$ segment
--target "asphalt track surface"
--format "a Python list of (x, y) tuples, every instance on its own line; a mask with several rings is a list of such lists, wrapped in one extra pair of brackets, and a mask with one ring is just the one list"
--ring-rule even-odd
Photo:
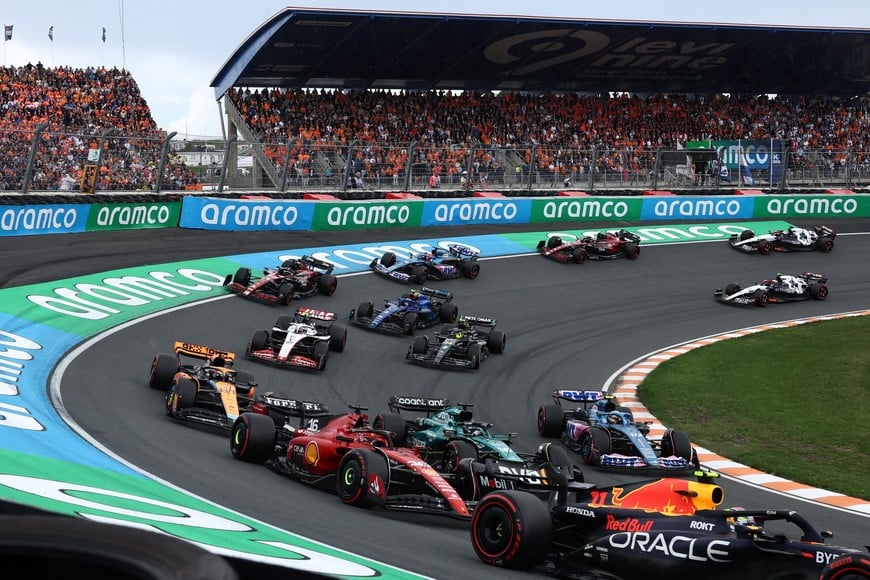
[[(494, 316), (509, 336), (505, 354), (485, 360), (478, 372), (449, 372), (411, 366), (403, 359), (409, 339), (370, 333), (350, 325), (346, 352), (332, 355), (327, 369), (321, 374), (282, 369), (243, 360), (237, 366), (254, 372), (263, 388), (286, 392), (297, 398), (323, 401), (335, 412), (352, 403), (366, 403), (373, 413), (384, 410), (390, 394), (436, 396), (475, 403), (476, 418), (492, 421), (500, 432), (518, 432), (517, 449), (531, 451), (542, 441), (535, 429), (535, 411), (555, 388), (597, 388), (622, 366), (651, 351), (692, 339), (761, 323), (867, 308), (870, 301), (870, 235), (839, 236), (835, 252), (746, 256), (729, 248), (726, 242), (646, 247), (637, 261), (588, 262), (581, 266), (558, 264), (536, 255), (484, 261), (479, 279), (438, 283), (454, 292), (461, 313)], [(389, 564), (437, 578), (528, 577), (522, 573), (496, 570), (479, 563), (471, 548), (466, 524), (441, 517), (357, 509), (342, 505), (333, 494), (304, 486), (260, 467), (233, 460), (226, 436), (166, 420), (161, 393), (146, 388), (148, 368), (155, 352), (170, 352), (174, 340), (198, 342), (242, 352), (254, 329), (270, 327), (281, 310), (231, 296), (140, 322), (93, 345), (69, 366), (60, 387), (65, 405), (76, 422), (109, 449), (148, 472), (216, 502), (282, 528)], [(74, 236), (3, 240), (4, 285), (17, 285), (121, 267), (198, 257), (321, 245), (326, 236), (292, 234), (262, 236), (166, 231)], [(744, 284), (780, 272), (818, 271), (829, 275), (829, 300), (754, 308), (727, 307), (714, 301), (711, 291), (732, 281)], [(818, 528), (834, 530), (834, 543), (856, 547), (868, 544), (868, 518), (778, 495), (729, 480), (722, 480), (728, 506), (796, 509)], [(401, 294), (404, 286), (366, 274), (341, 278), (335, 296), (309, 298), (304, 304), (345, 314), (362, 300), (378, 301)], [(329, 243), (433, 236), (429, 231), (368, 232), (366, 237), (329, 234)], [(619, 474), (586, 467), (586, 480), (606, 485), (639, 478), (638, 474)], [(838, 232), (865, 231), (868, 222), (833, 223)], [(444, 236), (470, 233), (443, 229)], [(735, 400), (732, 412), (739, 413), (741, 403)]]

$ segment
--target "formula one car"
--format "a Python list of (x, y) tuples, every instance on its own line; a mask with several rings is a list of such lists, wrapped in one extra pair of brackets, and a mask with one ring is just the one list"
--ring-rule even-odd
[[(870, 556), (860, 551), (825, 543), (833, 534), (816, 530), (805, 518), (790, 510), (759, 510), (717, 509), (725, 498), (722, 489), (703, 476), (699, 482), (669, 478), (603, 487), (577, 482), (563, 482), (564, 493), (554, 495), (555, 500), (545, 504), (535, 495), (522, 491), (500, 491), (485, 495), (475, 510), (471, 524), (471, 544), (478, 557), (487, 564), (504, 568), (525, 569), (541, 564), (548, 575), (566, 578), (613, 580), (695, 578), (722, 580), (737, 578), (774, 578), (839, 580), (865, 578), (870, 574)], [(776, 531), (764, 528), (769, 521)]]
[[(544, 437), (559, 437), (565, 446), (578, 453), (585, 463), (603, 467), (635, 469), (687, 470), (699, 468), (697, 454), (685, 432), (672, 429), (666, 430), (661, 440), (648, 439), (649, 423), (635, 422), (630, 409), (616, 406), (615, 399), (601, 391), (587, 390), (556, 390), (553, 394), (554, 404), (543, 404), (538, 408), (537, 423), (539, 434)], [(562, 406), (561, 401), (582, 403), (576, 409), (566, 409)]]
[(451, 292), (423, 287), (419, 291), (413, 290), (399, 298), (392, 300), (385, 299), (383, 309), (375, 309), (372, 301), (362, 302), (357, 309), (351, 311), (349, 318), (351, 322), (363, 328), (395, 334), (413, 334), (416, 330), (430, 327), (440, 323), (456, 323), (458, 316), (458, 307), (452, 302), (453, 296)]
[(447, 250), (437, 247), (428, 252), (416, 254), (405, 260), (397, 260), (396, 254), (392, 252), (386, 252), (378, 259), (371, 260), (370, 267), (375, 273), (403, 283), (423, 284), (427, 279), (444, 280), (462, 277), (473, 279), (478, 276), (480, 269), (478, 261), (479, 253), (469, 247), (458, 244), (450, 244)]
[(828, 297), (827, 276), (820, 274), (806, 272), (799, 275), (787, 275), (779, 274), (773, 279), (766, 279), (744, 288), (736, 283), (728, 284), (724, 290), (718, 289), (714, 291), (714, 297), (721, 302), (728, 304), (765, 306), (771, 303), (779, 303), (801, 301), (812, 299), (817, 300), (824, 300)]
[(537, 250), (544, 256), (562, 262), (572, 262), (580, 265), (587, 260), (603, 260), (621, 258), (636, 259), (640, 253), (640, 236), (622, 229), (617, 232), (600, 232), (595, 236), (574, 237), (570, 240), (566, 240), (561, 236), (551, 236), (547, 240), (538, 241)]
[(173, 418), (229, 429), (242, 410), (246, 409), (253, 400), (257, 385), (251, 373), (234, 369), (235, 353), (200, 345), (182, 342), (174, 342), (174, 354), (157, 354), (152, 361), (148, 383), (151, 388), (166, 392), (165, 405), (167, 415)]
[(833, 250), (836, 233), (831, 229), (825, 226), (817, 226), (812, 229), (807, 229), (794, 226), (790, 226), (785, 230), (778, 230), (772, 231), (767, 234), (756, 235), (754, 231), (747, 229), (742, 231), (739, 235), (735, 234), (729, 237), (729, 244), (734, 248), (747, 253), (758, 253), (764, 255), (768, 254), (772, 251), (786, 252), (799, 251), (820, 251), (827, 254)]
[(459, 318), (456, 326), (444, 327), (434, 334), (431, 340), (429, 336), (416, 336), (406, 355), (406, 359), (413, 363), (425, 366), (467, 369), (478, 369), (481, 361), (491, 354), (503, 354), (506, 342), (506, 335), (503, 331), (493, 328), (497, 325), (495, 319), (472, 316), (464, 316)]
[(223, 285), (229, 290), (239, 295), (266, 303), (286, 305), (295, 299), (299, 299), (318, 294), (329, 296), (333, 295), (337, 287), (337, 278), (332, 273), (334, 266), (327, 262), (306, 255), (299, 259), (287, 259), (277, 268), (264, 268), (262, 277), (252, 276), (251, 268), (243, 267), (238, 269), (235, 275), (226, 275)]
[(325, 368), (329, 352), (343, 352), (347, 338), (347, 329), (334, 324), (336, 317), (334, 313), (304, 307), (297, 310), (294, 316), (279, 316), (271, 330), (256, 330), (247, 346), (245, 356), (252, 359), (272, 363), (277, 365), (321, 370)]

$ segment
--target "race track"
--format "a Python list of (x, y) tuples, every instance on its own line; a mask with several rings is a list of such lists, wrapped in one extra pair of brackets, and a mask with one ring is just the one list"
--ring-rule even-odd
[[(536, 434), (534, 412), (555, 387), (598, 387), (619, 368), (645, 353), (690, 339), (760, 323), (868, 308), (870, 236), (840, 236), (832, 255), (816, 253), (746, 256), (729, 248), (726, 242), (646, 247), (637, 261), (589, 262), (581, 266), (557, 264), (535, 255), (484, 261), (479, 279), (436, 283), (453, 291), (461, 313), (495, 317), (509, 336), (505, 354), (488, 358), (477, 372), (447, 372), (412, 366), (403, 360), (409, 339), (369, 333), (350, 325), (346, 352), (331, 355), (329, 367), (322, 374), (280, 369), (243, 360), (236, 366), (255, 372), (262, 390), (285, 391), (295, 398), (323, 401), (335, 412), (352, 403), (366, 403), (373, 413), (384, 410), (390, 394), (449, 397), (452, 401), (474, 401), (476, 418), (492, 421), (501, 432), (519, 432), (518, 449), (530, 451), (543, 441)], [(197, 342), (241, 352), (254, 329), (270, 327), (281, 310), (230, 296), (137, 323), (100, 341), (76, 358), (64, 374), (61, 393), (73, 420), (104, 445), (136, 466), (208, 499), (280, 527), (400, 567), (437, 578), (526, 577), (523, 573), (498, 572), (479, 563), (471, 548), (465, 524), (442, 518), (359, 510), (342, 505), (335, 496), (286, 479), (260, 467), (238, 462), (231, 457), (226, 437), (166, 420), (161, 393), (146, 388), (146, 378), (153, 354), (170, 351), (174, 340)], [(716, 304), (711, 291), (732, 281), (744, 284), (779, 272), (792, 273), (810, 270), (829, 275), (829, 300), (743, 309)], [(868, 518), (776, 495), (724, 479), (727, 506), (797, 509), (819, 528), (834, 530), (836, 543), (858, 547), (867, 542)], [(306, 305), (336, 311), (343, 317), (362, 300), (380, 301), (403, 292), (403, 286), (366, 274), (341, 278), (336, 295), (305, 300)], [(169, 245), (161, 246), (162, 233), (153, 232), (138, 249), (124, 245), (124, 253), (146, 264), (179, 260)], [(203, 256), (258, 251), (233, 237), (227, 247), (203, 243)], [(585, 468), (587, 481), (609, 484), (636, 477)], [(273, 239), (273, 250), (317, 245), (319, 241), (296, 238), (291, 247)], [(17, 283), (35, 277), (25, 269), (18, 273)], [(836, 223), (838, 232), (847, 231), (849, 224)], [(855, 222), (851, 231), (860, 230), (867, 223)], [(111, 267), (131, 264), (122, 259)]]

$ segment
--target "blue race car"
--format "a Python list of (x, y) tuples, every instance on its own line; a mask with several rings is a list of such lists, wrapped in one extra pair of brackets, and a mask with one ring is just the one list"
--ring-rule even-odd
[(452, 302), (453, 296), (449, 291), (440, 290), (424, 287), (418, 291), (414, 289), (395, 300), (386, 300), (383, 309), (376, 309), (371, 301), (361, 302), (359, 307), (350, 312), (349, 318), (352, 323), (367, 329), (396, 334), (413, 334), (416, 330), (430, 327), (440, 323), (456, 323), (458, 316), (458, 306)]
[(374, 272), (385, 277), (404, 283), (423, 284), (427, 279), (444, 280), (462, 277), (473, 279), (478, 276), (480, 269), (478, 261), (479, 253), (471, 248), (458, 244), (451, 244), (447, 250), (437, 247), (428, 252), (413, 255), (407, 259), (399, 261), (395, 253), (386, 251), (380, 258), (373, 259), (369, 266)]
[[(560, 437), (565, 446), (578, 453), (585, 463), (602, 467), (640, 469), (686, 470), (699, 468), (697, 454), (685, 432), (667, 428), (660, 440), (648, 438), (650, 423), (635, 422), (631, 409), (617, 406), (613, 397), (601, 391), (581, 390), (556, 390), (553, 394), (554, 404), (542, 404), (538, 410), (537, 423), (539, 434), (544, 437)], [(562, 400), (583, 403), (579, 408), (567, 410), (561, 404)]]

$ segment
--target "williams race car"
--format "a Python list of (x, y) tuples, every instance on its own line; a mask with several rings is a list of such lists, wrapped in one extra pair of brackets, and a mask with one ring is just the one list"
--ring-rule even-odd
[(257, 330), (247, 345), (245, 355), (249, 358), (282, 366), (321, 370), (325, 368), (329, 352), (343, 352), (347, 338), (347, 329), (333, 324), (336, 318), (334, 313), (304, 307), (297, 310), (294, 316), (280, 316), (271, 330)]
[(784, 230), (778, 230), (772, 231), (767, 234), (756, 235), (751, 229), (743, 230), (739, 235), (735, 234), (729, 237), (729, 244), (734, 248), (747, 253), (757, 253), (765, 255), (773, 251), (785, 252), (800, 251), (820, 251), (827, 254), (833, 250), (836, 233), (826, 226), (817, 226), (812, 229), (791, 226)]
[(422, 284), (428, 279), (443, 280), (461, 277), (473, 279), (478, 276), (480, 269), (478, 261), (479, 253), (468, 247), (458, 244), (450, 244), (447, 250), (437, 247), (428, 252), (416, 254), (405, 260), (398, 260), (396, 254), (392, 252), (386, 252), (382, 256), (371, 261), (370, 268), (376, 273), (385, 277), (404, 283)]
[(165, 392), (165, 407), (167, 415), (173, 418), (229, 429), (242, 410), (248, 408), (254, 398), (257, 384), (250, 373), (233, 368), (235, 357), (234, 353), (191, 343), (175, 342), (174, 347), (175, 354), (157, 354), (152, 361), (148, 383), (151, 388)]
[(574, 239), (566, 240), (559, 236), (552, 236), (538, 242), (537, 249), (543, 256), (562, 262), (570, 262), (581, 264), (587, 260), (603, 260), (621, 258), (636, 259), (640, 253), (640, 236), (622, 229), (617, 232), (600, 232), (595, 236), (574, 237)]
[[(613, 398), (601, 391), (587, 390), (556, 390), (553, 394), (554, 403), (540, 405), (537, 416), (537, 428), (542, 437), (559, 437), (565, 446), (578, 453), (585, 463), (603, 467), (637, 469), (684, 470), (699, 468), (698, 458), (689, 438), (684, 432), (672, 429), (667, 429), (660, 440), (648, 439), (649, 423), (635, 422), (631, 411), (625, 407), (618, 407)], [(566, 409), (561, 405), (562, 400), (581, 404), (575, 409)]]
[(418, 329), (423, 329), (442, 323), (456, 323), (458, 316), (458, 307), (452, 302), (453, 294), (447, 291), (423, 287), (419, 291), (413, 290), (399, 298), (392, 300), (385, 299), (383, 309), (375, 309), (372, 301), (362, 302), (357, 309), (351, 311), (349, 318), (352, 323), (367, 329), (396, 334), (413, 334)]
[[(668, 580), (678, 578), (702, 578), (710, 580), (729, 580), (735, 578), (855, 580), (870, 576), (870, 556), (860, 551), (825, 543), (833, 534), (816, 530), (807, 520), (791, 510), (757, 510), (717, 509), (725, 497), (722, 489), (703, 476), (699, 482), (668, 478), (603, 487), (577, 482), (563, 482), (564, 491), (548, 504), (532, 494), (521, 491), (500, 491), (486, 495), (476, 507), (471, 524), (471, 542), (476, 555), (485, 563), (503, 568), (526, 569), (542, 564), (549, 576), (595, 580)], [(769, 521), (776, 531), (764, 528)]]
[(457, 325), (442, 328), (432, 336), (416, 336), (406, 355), (406, 359), (413, 363), (425, 366), (465, 369), (478, 369), (481, 361), (491, 354), (503, 354), (506, 342), (506, 334), (502, 331), (494, 328), (497, 320), (473, 316), (464, 316), (459, 318)]
[(299, 299), (318, 294), (329, 296), (333, 295), (337, 286), (337, 278), (332, 273), (334, 265), (307, 255), (302, 258), (285, 260), (279, 268), (264, 268), (262, 277), (253, 276), (250, 268), (243, 267), (238, 269), (235, 275), (227, 275), (223, 284), (228, 290), (245, 297), (266, 303), (286, 305), (295, 299)]
[(736, 283), (728, 284), (724, 290), (718, 289), (714, 291), (714, 298), (725, 304), (766, 306), (768, 304), (801, 301), (812, 299), (817, 300), (824, 300), (828, 297), (827, 277), (821, 274), (807, 272), (800, 275), (787, 275), (779, 274), (773, 279), (767, 279), (744, 288)]

